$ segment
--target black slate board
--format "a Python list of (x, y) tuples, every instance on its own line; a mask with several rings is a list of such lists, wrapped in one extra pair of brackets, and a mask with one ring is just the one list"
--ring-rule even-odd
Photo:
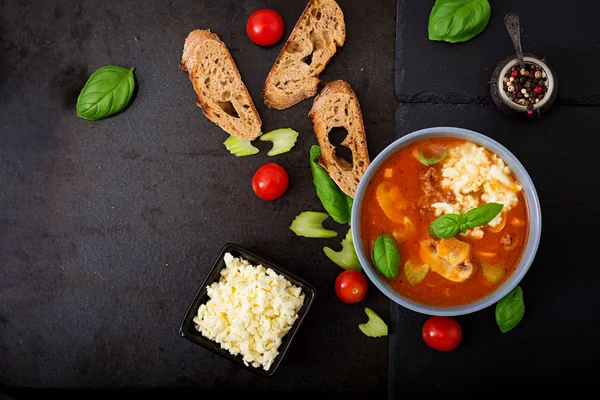
[[(187, 1), (23, 2), (11, 0), (1, 4), (0, 113), (0, 188), (0, 382), (17, 388), (142, 389), (193, 389), (248, 390), (259, 392), (354, 393), (385, 394), (387, 387), (388, 340), (366, 338), (356, 326), (366, 320), (365, 305), (387, 318), (390, 304), (382, 294), (373, 290), (361, 305), (343, 305), (334, 295), (334, 279), (341, 269), (324, 257), (322, 246), (338, 247), (342, 236), (328, 240), (298, 238), (287, 228), (300, 211), (322, 209), (313, 189), (307, 151), (316, 141), (308, 115), (311, 99), (285, 111), (266, 110), (260, 95), (262, 84), (283, 43), (270, 48), (259, 48), (249, 41), (244, 30), (247, 16), (258, 7), (270, 7), (280, 12), (286, 23), (286, 38), (307, 2), (214, 0), (209, 2)], [(282, 366), (272, 378), (263, 379), (181, 338), (178, 331), (183, 314), (223, 244), (235, 242), (309, 280), (318, 289), (315, 303)], [(258, 141), (259, 155), (241, 159), (230, 155), (222, 144), (227, 135), (202, 115), (187, 75), (178, 68), (185, 37), (194, 28), (210, 28), (227, 43), (263, 119), (264, 131), (289, 126), (301, 132), (295, 148), (289, 153), (269, 159), (266, 144)], [(393, 82), (395, 7), (394, 1), (373, 2), (367, 14), (361, 1), (340, 0), (347, 24), (347, 43), (323, 73), (322, 80), (347, 79), (361, 101), (370, 152), (374, 155), (393, 139), (395, 100)], [(106, 63), (134, 67), (138, 90), (130, 106), (122, 114), (94, 123), (76, 117), (74, 110), (77, 95), (90, 73)], [(273, 202), (264, 202), (251, 193), (251, 176), (258, 166), (271, 160), (283, 164), (292, 179), (286, 195)], [(345, 228), (328, 221), (329, 226), (345, 235)]]
[(600, 137), (595, 133), (600, 120), (600, 107), (557, 107), (541, 121), (525, 122), (506, 117), (493, 106), (482, 105), (418, 104), (399, 105), (396, 115), (396, 136), (400, 137), (412, 131), (433, 126), (458, 126), (486, 134), (506, 146), (526, 167), (538, 191), (542, 213), (542, 238), (536, 258), (522, 282), (526, 308), (525, 317), (514, 330), (504, 334), (496, 326), (493, 306), (470, 315), (457, 317), (463, 328), (463, 339), (459, 347), (448, 354), (429, 349), (421, 337), (421, 328), (427, 317), (395, 305), (392, 312), (393, 330), (390, 337), (390, 398), (415, 398), (441, 395), (480, 398), (493, 392), (521, 396), (526, 392), (513, 389), (535, 389), (530, 393), (543, 394), (558, 393), (565, 390), (572, 392), (590, 385), (597, 378), (600, 347), (597, 342), (600, 310), (600, 270), (597, 265), (600, 253), (594, 228), (600, 221), (594, 210), (600, 195), (597, 178), (600, 174), (600, 162), (597, 157), (581, 159), (586, 150), (600, 147)]
[(523, 51), (537, 54), (544, 58), (552, 65), (558, 78), (558, 104), (586, 105), (600, 105), (600, 80), (596, 79), (600, 60), (600, 30), (597, 26), (600, 15), (600, 4), (595, 0), (531, 1), (513, 0), (490, 0), (492, 12), (488, 26), (480, 35), (467, 42), (454, 44), (428, 40), (428, 18), (435, 0), (398, 0), (397, 48), (396, 69), (396, 92), (399, 99), (404, 102), (492, 103), (488, 84), (494, 69), (504, 58), (514, 54), (513, 46), (504, 26), (504, 16), (511, 12), (519, 13), (522, 29), (521, 36)]

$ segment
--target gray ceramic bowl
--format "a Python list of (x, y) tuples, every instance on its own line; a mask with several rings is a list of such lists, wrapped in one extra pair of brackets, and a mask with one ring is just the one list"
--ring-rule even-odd
[[(513, 154), (498, 142), (480, 133), (465, 129), (453, 127), (434, 127), (416, 131), (396, 140), (385, 148), (371, 163), (360, 182), (354, 198), (351, 220), (353, 239), (357, 255), (366, 274), (376, 287), (394, 302), (411, 310), (429, 315), (453, 316), (466, 314), (475, 312), (494, 304), (511, 291), (520, 282), (527, 272), (537, 252), (541, 234), (541, 210), (538, 196), (533, 183), (525, 168)], [(462, 138), (478, 144), (499, 155), (515, 173), (523, 188), (527, 202), (530, 221), (528, 241), (524, 252), (517, 268), (506, 282), (489, 295), (475, 302), (466, 305), (450, 307), (440, 307), (421, 304), (403, 296), (390, 288), (386, 282), (375, 269), (372, 263), (371, 255), (366, 253), (360, 237), (361, 228), (359, 215), (366, 187), (376, 171), (387, 158), (403, 147), (421, 139), (440, 136)]]

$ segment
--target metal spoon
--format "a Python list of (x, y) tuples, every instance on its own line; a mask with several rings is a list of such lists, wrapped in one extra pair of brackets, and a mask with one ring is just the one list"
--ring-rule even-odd
[(506, 28), (513, 43), (514, 48), (516, 52), (519, 62), (521, 68), (525, 68), (522, 49), (521, 47), (520, 32), (520, 26), (518, 14), (511, 13), (506, 15), (504, 20)]

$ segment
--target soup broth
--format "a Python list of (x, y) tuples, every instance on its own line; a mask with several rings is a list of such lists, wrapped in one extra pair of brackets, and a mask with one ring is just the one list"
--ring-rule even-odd
[[(442, 137), (424, 139), (406, 146), (388, 158), (375, 173), (366, 188), (360, 214), (360, 235), (366, 251), (372, 255), (374, 243), (378, 236), (385, 234), (394, 240), (401, 256), (398, 276), (394, 279), (388, 279), (381, 275), (395, 291), (419, 303), (438, 306), (459, 306), (479, 300), (492, 292), (506, 281), (517, 267), (527, 242), (529, 221), (525, 196), (516, 176), (497, 155), (474, 143), (462, 139)], [(454, 238), (438, 239), (430, 231), (430, 226), (435, 219), (444, 214), (463, 214), (472, 209), (491, 202), (502, 204), (502, 210), (492, 221), (480, 227), (471, 228), (465, 233), (459, 232)]]

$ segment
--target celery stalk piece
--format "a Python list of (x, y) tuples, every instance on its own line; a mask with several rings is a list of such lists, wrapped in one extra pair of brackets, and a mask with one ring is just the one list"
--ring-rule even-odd
[(335, 231), (324, 228), (322, 224), (329, 216), (327, 213), (323, 212), (305, 211), (297, 215), (290, 226), (290, 228), (296, 235), (311, 238), (332, 238), (337, 236), (337, 232)]
[(275, 130), (263, 134), (258, 138), (262, 141), (271, 141), (273, 145), (272, 149), (268, 152), (268, 156), (273, 156), (287, 152), (291, 150), (294, 146), (298, 137), (299, 133), (295, 131), (290, 128), (283, 128)]
[(335, 251), (329, 247), (324, 247), (323, 250), (329, 259), (342, 268), (346, 270), (350, 269), (359, 271), (363, 269), (356, 254), (352, 238), (352, 232), (350, 227), (345, 237), (341, 242), (342, 250), (340, 251)]
[(369, 318), (367, 323), (359, 324), (359, 328), (366, 336), (373, 337), (380, 337), (388, 335), (388, 327), (385, 323), (374, 311), (367, 307), (365, 308), (365, 312)]
[(250, 140), (244, 140), (237, 137), (230, 135), (228, 139), (223, 142), (227, 149), (234, 155), (238, 157), (248, 156), (256, 154), (259, 152), (259, 149), (252, 145)]

